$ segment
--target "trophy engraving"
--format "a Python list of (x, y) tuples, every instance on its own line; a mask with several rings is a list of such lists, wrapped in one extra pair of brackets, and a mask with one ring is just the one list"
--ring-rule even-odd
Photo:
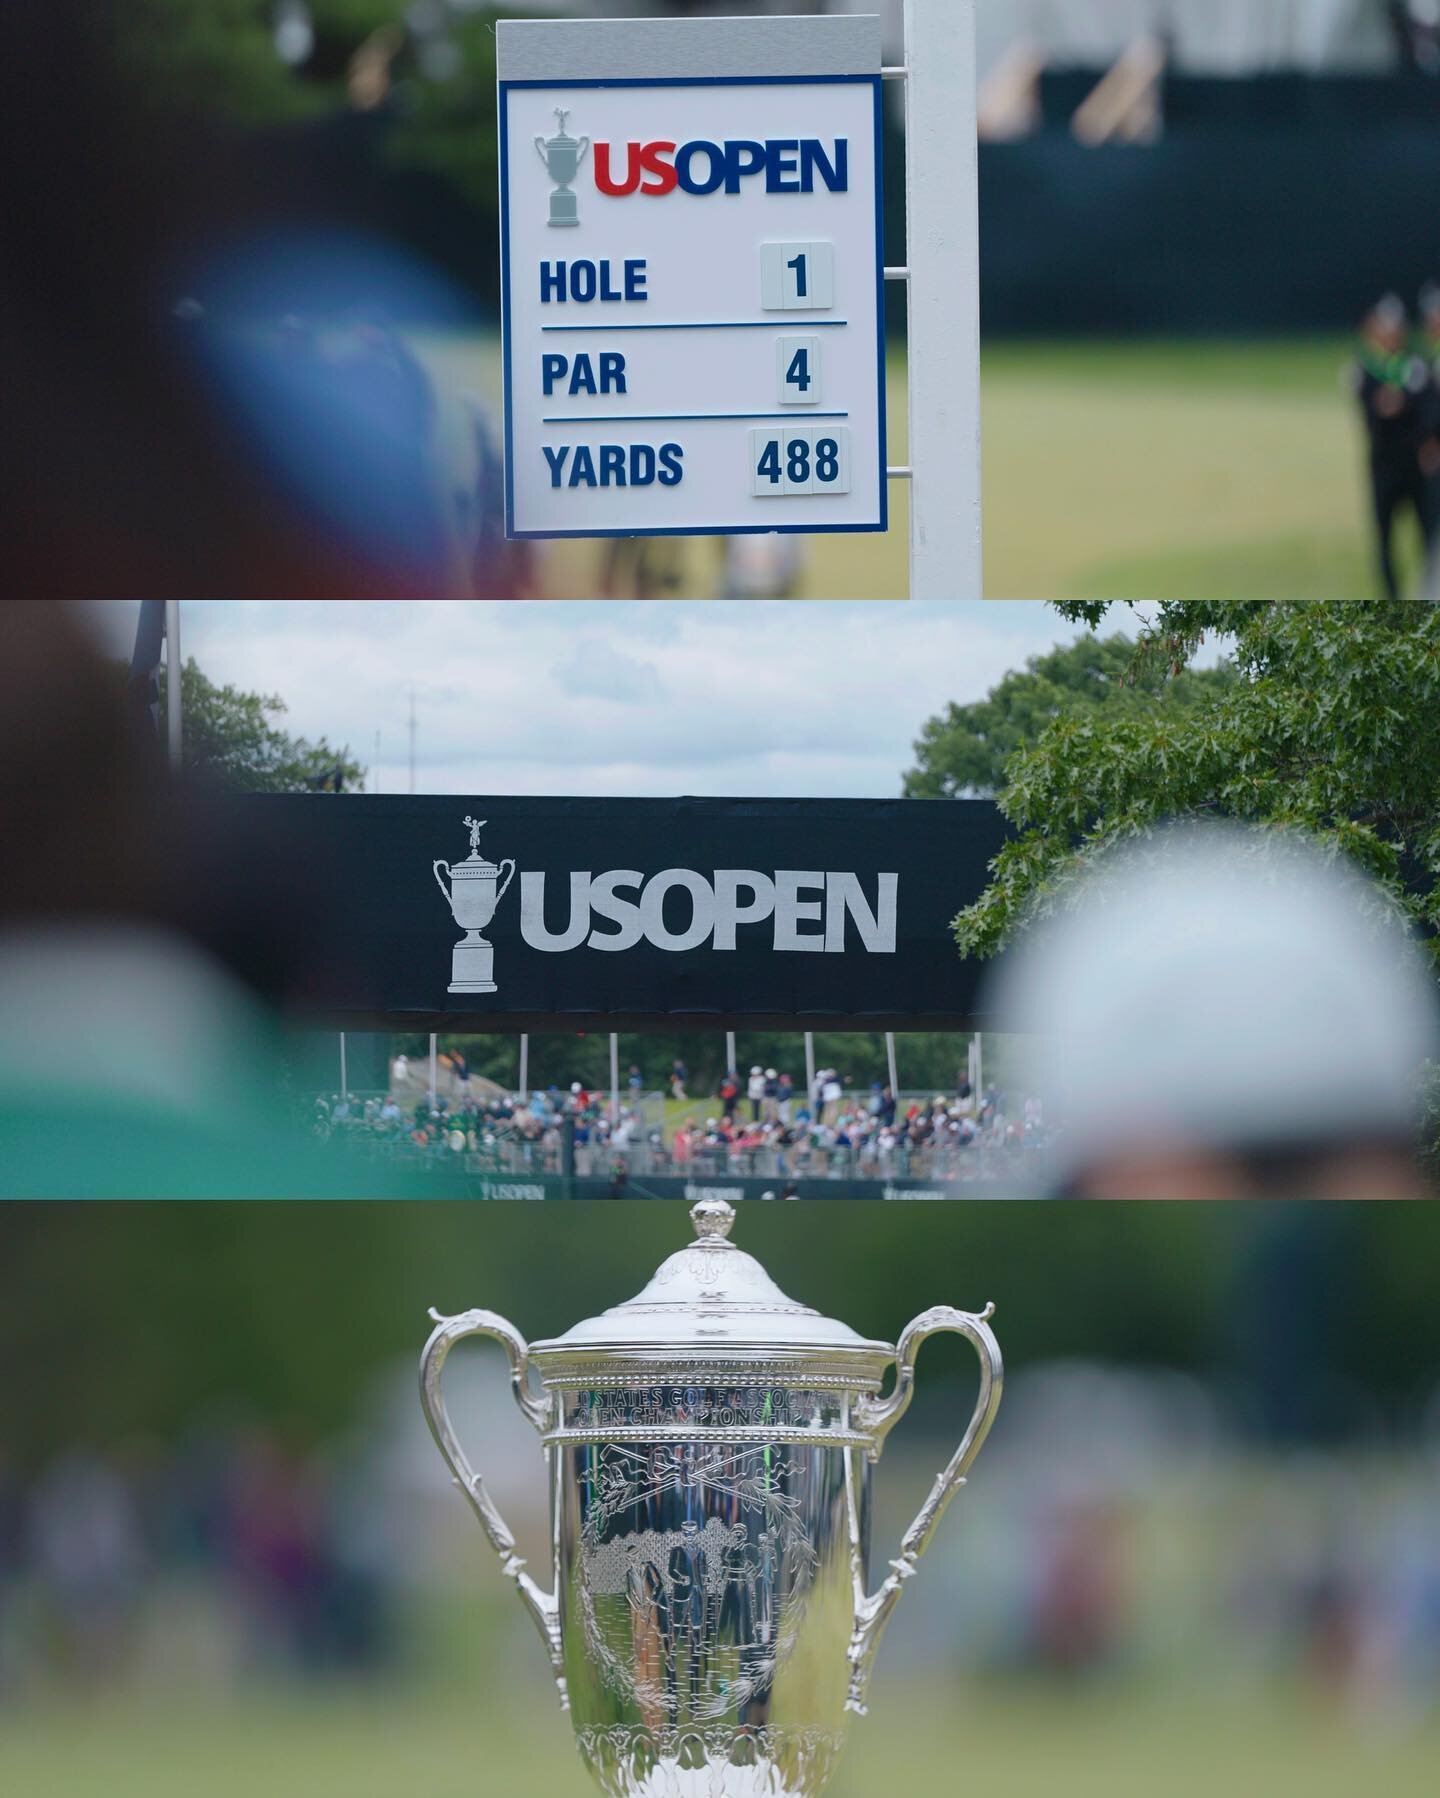
[[(500, 1315), (479, 1310), (437, 1320), (421, 1361), (421, 1399), (440, 1450), (539, 1627), (583, 1758), (606, 1798), (817, 1797), (837, 1762), (849, 1713), (864, 1714), (866, 1685), (882, 1631), (940, 1518), (982, 1447), (1001, 1398), (1002, 1365), (988, 1317), (939, 1306), (915, 1318), (895, 1345), (869, 1340), (785, 1296), (753, 1258), (726, 1240), (734, 1211), (713, 1199), (692, 1210), (698, 1241), (668, 1258), (639, 1296), (533, 1347)], [(488, 1335), (506, 1347), (515, 1399), (542, 1438), (551, 1474), (552, 1589), (545, 1590), (525, 1571), (513, 1538), (456, 1438), (440, 1394), (443, 1362), (457, 1340)], [(867, 1582), (872, 1470), (889, 1432), (911, 1403), (919, 1344), (942, 1329), (966, 1336), (980, 1357), (980, 1391), (967, 1430), (873, 1594)], [(879, 1394), (893, 1363), (893, 1390)]]
[[(515, 862), (508, 858), (497, 866), (479, 852), (479, 833), (485, 822), (468, 816), (463, 820), (470, 831), (471, 854), (453, 867), (441, 859), (433, 862), (433, 874), (451, 909), (455, 922), (467, 933), (452, 950), (452, 978), (447, 990), (452, 993), (496, 992), (497, 987), (493, 977), (494, 947), (478, 933), (490, 922), (514, 874)], [(500, 875), (508, 868), (504, 881), (497, 885)]]
[(548, 224), (553, 227), (573, 227), (578, 225), (578, 198), (569, 185), (574, 180), (590, 146), (589, 137), (577, 139), (567, 134), (566, 123), (569, 113), (568, 109), (555, 108), (559, 128), (557, 134), (548, 140), (538, 135), (534, 139), (535, 147), (556, 187), (550, 198)]

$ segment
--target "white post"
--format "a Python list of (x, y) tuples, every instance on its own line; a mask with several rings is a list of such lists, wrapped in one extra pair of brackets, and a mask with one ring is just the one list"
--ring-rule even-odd
[(519, 1097), (522, 1103), (528, 1102), (529, 1095), (528, 1076), (529, 1041), (528, 1034), (522, 1033), (520, 1037), (519, 1064)]
[(983, 1037), (981, 1032), (977, 1031), (973, 1039), (975, 1059), (975, 1074), (973, 1082), (975, 1090), (977, 1119), (983, 1100)]
[(346, 1033), (342, 1031), (339, 1035), (340, 1069), (340, 1076), (341, 1096), (343, 1100), (348, 1091), (347, 1059), (346, 1048)]
[(166, 602), (165, 635), (166, 642), (168, 759), (171, 770), (177, 774), (182, 766), (182, 666), (180, 635), (180, 604), (179, 600)]
[(898, 1099), (899, 1091), (897, 1072), (897, 1064), (895, 1038), (894, 1033), (886, 1032), (886, 1044), (888, 1064), (889, 1084), (892, 1096)]
[(437, 1093), (437, 1033), (430, 1033), (429, 1040), (429, 1101), (432, 1111), (436, 1105)]
[(618, 1034), (612, 1032), (609, 1038), (610, 1055), (611, 1113), (610, 1111), (612, 1129), (619, 1123), (619, 1075), (618, 1052)]
[(736, 1060), (736, 1036), (734, 1032), (726, 1032), (726, 1073), (737, 1071)]
[(979, 600), (982, 596), (979, 375), (979, 243), (974, 198), (978, 185), (975, 0), (904, 0), (906, 120), (908, 449), (910, 522), (910, 596), (919, 600)]
[(812, 1110), (812, 1115), (815, 1108), (814, 1093), (816, 1072), (813, 1034), (805, 1031), (804, 1038), (806, 1069), (806, 1108)]

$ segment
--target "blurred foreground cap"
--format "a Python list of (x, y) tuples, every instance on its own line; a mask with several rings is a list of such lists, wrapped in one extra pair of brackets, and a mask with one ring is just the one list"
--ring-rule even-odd
[(1174, 1147), (1245, 1151), (1407, 1139), (1415, 1128), (1420, 1066), (1437, 1048), (1437, 1013), (1433, 979), (1384, 893), (1356, 873), (1287, 834), (1214, 825), (1173, 827), (1113, 854), (1021, 938), (994, 976), (993, 1012), (1006, 1028), (1036, 1033), (1027, 1041), (1028, 1090), (1058, 1089), (1064, 1101), (1056, 1171), (1064, 1178), (1101, 1159)]

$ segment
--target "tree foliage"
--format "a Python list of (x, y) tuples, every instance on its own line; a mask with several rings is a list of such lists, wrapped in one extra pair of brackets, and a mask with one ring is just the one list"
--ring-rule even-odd
[(497, 177), (494, 19), (524, 16), (524, 8), (477, 9), (444, 19), (441, 33), (419, 29), (426, 16), (403, 0), (306, 0), (315, 38), (309, 55), (291, 66), (276, 49), (274, 0), (128, 0), (117, 25), (115, 52), (120, 72), (147, 107), (247, 129), (263, 129), (338, 112), (348, 104), (347, 82), (357, 54), (370, 45), (388, 70), (387, 155), (398, 166), (428, 169), (445, 177), (475, 206), (494, 209)]
[[(666, 1090), (674, 1060), (683, 1059), (689, 1074), (687, 1088), (701, 1117), (717, 1109), (715, 1097), (726, 1068), (724, 1032), (662, 1031), (621, 1035), (618, 1047), (622, 1090), (631, 1064), (640, 1067), (644, 1091)], [(567, 1087), (576, 1079), (594, 1091), (609, 1091), (609, 1037), (605, 1031), (531, 1034), (528, 1070), (530, 1088)], [(897, 1071), (903, 1092), (951, 1093), (966, 1064), (969, 1038), (966, 1034), (931, 1032), (901, 1035), (897, 1040)], [(864, 1094), (874, 1081), (888, 1081), (887, 1052), (883, 1033), (820, 1032), (814, 1039), (816, 1067), (836, 1069), (847, 1082), (849, 1091)], [(753, 1064), (789, 1073), (799, 1096), (804, 1093), (806, 1068), (803, 1032), (738, 1032), (735, 1054), (743, 1082)], [(463, 1047), (470, 1069), (513, 1091), (518, 1079), (518, 1041), (514, 1035), (449, 1035), (441, 1045)], [(419, 1059), (428, 1054), (428, 1036), (395, 1036), (393, 1047)], [(1004, 1078), (1004, 1064), (987, 1051), (986, 1077)]]
[[(1216, 632), (1228, 638), (1236, 677), (1177, 707), (1089, 709), (1058, 716), (1008, 761), (999, 804), (1017, 833), (996, 859), (987, 891), (955, 919), (956, 939), (965, 954), (992, 955), (1028, 918), (1047, 909), (1078, 871), (1104, 849), (1171, 817), (1214, 816), (1297, 830), (1367, 871), (1427, 936), (1440, 920), (1440, 660), (1440, 610), (1414, 602), (1369, 601), (1346, 604), (1287, 602), (1166, 602), (1144, 630), (1134, 652), (1135, 677), (1180, 682), (1200, 645)], [(1102, 602), (1063, 602), (1056, 609), (1069, 620), (1097, 628), (1108, 609)]]
[(1121, 633), (1102, 638), (1086, 633), (1071, 643), (1029, 658), (1024, 668), (1007, 674), (982, 701), (963, 706), (951, 703), (943, 714), (926, 722), (914, 746), (918, 764), (904, 775), (905, 796), (924, 799), (995, 795), (1003, 785), (1006, 762), (1021, 746), (1034, 743), (1048, 725), (1058, 719), (1104, 712), (1107, 716), (1151, 714), (1162, 705), (1167, 712), (1190, 708), (1232, 681), (1230, 667), (1184, 671), (1170, 680), (1161, 668), (1137, 658), (1135, 642)]
[(315, 34), (315, 51), (298, 67), (285, 62), (276, 47), (274, 0), (130, 0), (115, 16), (115, 56), (120, 71), (147, 105), (160, 111), (201, 112), (210, 119), (243, 126), (266, 126), (305, 117), (344, 103), (344, 74), (350, 57), (373, 32), (397, 18), (404, 9), (390, 0), (308, 0)]
[[(284, 715), (287, 708), (280, 696), (249, 693), (230, 685), (216, 686), (191, 658), (186, 660), (183, 677), (182, 755), (185, 768), (234, 789), (263, 792), (344, 791), (360, 788), (365, 770), (345, 748), (332, 747), (324, 737), (314, 742), (287, 734), (271, 720)], [(160, 716), (165, 717), (165, 676), (162, 671)]]

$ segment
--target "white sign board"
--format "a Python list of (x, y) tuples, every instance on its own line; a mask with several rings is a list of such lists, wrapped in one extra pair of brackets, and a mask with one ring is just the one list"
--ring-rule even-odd
[(879, 28), (875, 18), (500, 22), (498, 30), (507, 534), (516, 537), (884, 531), (887, 521)]

